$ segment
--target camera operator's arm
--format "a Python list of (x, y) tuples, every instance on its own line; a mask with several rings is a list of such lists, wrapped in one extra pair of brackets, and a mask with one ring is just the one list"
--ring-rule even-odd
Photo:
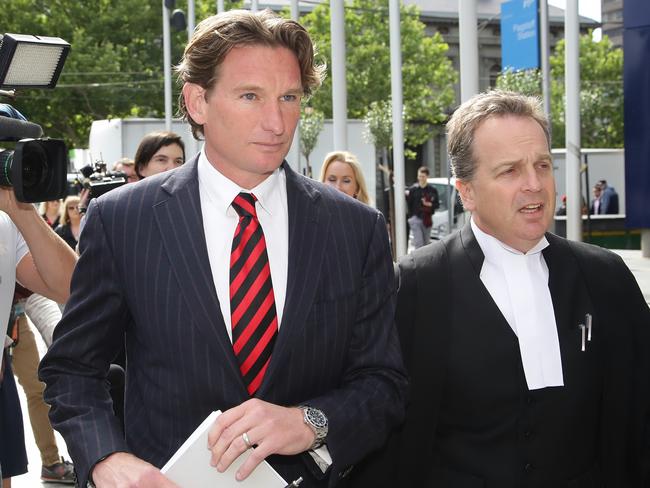
[(27, 243), (30, 252), (17, 264), (16, 271), (17, 280), (25, 287), (60, 303), (64, 303), (68, 299), (72, 272), (76, 263), (77, 258), (74, 252), (60, 237), (56, 235), (45, 221), (41, 218), (33, 205), (17, 201), (12, 189), (0, 188), (0, 209), (9, 215)]

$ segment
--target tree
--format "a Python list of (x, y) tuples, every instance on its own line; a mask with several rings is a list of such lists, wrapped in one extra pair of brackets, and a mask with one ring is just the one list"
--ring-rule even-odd
[[(438, 125), (445, 121), (447, 108), (453, 104), (455, 97), (453, 88), (457, 75), (446, 55), (448, 48), (438, 33), (428, 37), (424, 30), (425, 26), (419, 19), (419, 12), (416, 6), (402, 6), (401, 11), (402, 67), (405, 122), (405, 138), (408, 146), (415, 147), (425, 142)], [(391, 94), (388, 10), (388, 0), (353, 0), (346, 3), (345, 14), (348, 117), (360, 119), (365, 117), (372, 102), (387, 101)], [(319, 58), (331, 67), (330, 5), (325, 2), (300, 19), (314, 40), (319, 52)], [(321, 88), (312, 99), (311, 104), (328, 118), (332, 117), (331, 92), (331, 78), (327, 76)]]
[[(581, 113), (581, 147), (623, 147), (624, 141), (623, 122), (623, 49), (613, 47), (607, 35), (598, 42), (593, 41), (590, 33), (580, 37), (580, 65), (581, 87), (580, 93)], [(552, 98), (553, 112), (558, 114), (557, 122), (554, 118), (554, 137), (559, 148), (565, 146), (564, 91), (564, 75), (565, 43), (562, 39), (557, 45), (554, 55), (550, 58), (553, 84), (553, 90), (556, 95)]]
[(496, 86), (502, 89), (512, 91), (530, 96), (541, 96), (542, 92), (542, 78), (540, 70), (534, 69), (515, 71), (509, 69), (500, 74), (497, 79)]
[(300, 128), (300, 153), (305, 156), (306, 162), (307, 176), (312, 177), (312, 173), (309, 156), (315, 147), (317, 143), (319, 135), (323, 128), (324, 122), (324, 116), (321, 112), (310, 107), (306, 107), (301, 111)]
[[(621, 49), (614, 49), (608, 37), (604, 36), (600, 42), (593, 41), (591, 33), (580, 37), (580, 64), (581, 88), (580, 92), (581, 112), (581, 147), (622, 147), (624, 142), (623, 137), (623, 87), (622, 83), (623, 53)], [(565, 43), (562, 39), (557, 45), (554, 54), (550, 57), (551, 71), (551, 101), (552, 137), (553, 147), (565, 147), (564, 84), (564, 69)], [(541, 74), (537, 69), (517, 72), (507, 71), (497, 79), (497, 87), (531, 95), (541, 96)]]
[(364, 136), (366, 140), (374, 145), (377, 152), (378, 168), (381, 172), (381, 188), (388, 188), (388, 209), (381, 208), (385, 206), (378, 201), (378, 208), (384, 212), (388, 212), (388, 222), (390, 227), (391, 244), (393, 255), (396, 256), (396, 248), (395, 227), (393, 224), (395, 220), (393, 176), (393, 165), (388, 151), (393, 146), (392, 135), (392, 105), (390, 100), (371, 102), (369, 110), (364, 118), (365, 130)]

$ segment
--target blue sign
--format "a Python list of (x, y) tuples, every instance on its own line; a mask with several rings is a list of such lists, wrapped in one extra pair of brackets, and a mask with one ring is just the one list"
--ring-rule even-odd
[(504, 71), (510, 69), (515, 71), (536, 68), (540, 67), (539, 43), (538, 0), (513, 0), (501, 4), (501, 32), (502, 54), (502, 67)]

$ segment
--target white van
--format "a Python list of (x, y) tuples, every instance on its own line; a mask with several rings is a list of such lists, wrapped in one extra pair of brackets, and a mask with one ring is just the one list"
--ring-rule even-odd
[[(462, 204), (455, 186), (455, 178), (448, 179), (440, 177), (428, 178), (428, 183), (432, 185), (437, 190), (439, 198), (439, 207), (432, 216), (432, 220), (431, 239), (437, 239), (442, 238), (454, 231), (461, 228), (469, 221), (470, 213), (463, 210)], [(453, 207), (453, 211), (450, 215), (449, 208)]]

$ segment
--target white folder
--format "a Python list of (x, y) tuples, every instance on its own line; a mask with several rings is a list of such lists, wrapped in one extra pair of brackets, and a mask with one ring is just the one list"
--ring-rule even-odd
[(279, 474), (265, 461), (259, 464), (251, 474), (243, 481), (236, 481), (235, 474), (250, 453), (250, 450), (245, 452), (231, 464), (229, 468), (223, 473), (218, 472), (216, 468), (210, 465), (211, 452), (208, 448), (208, 433), (215, 420), (222, 412), (216, 411), (210, 414), (197, 428), (170, 459), (161, 470), (164, 475), (182, 488), (284, 488), (288, 485)]

